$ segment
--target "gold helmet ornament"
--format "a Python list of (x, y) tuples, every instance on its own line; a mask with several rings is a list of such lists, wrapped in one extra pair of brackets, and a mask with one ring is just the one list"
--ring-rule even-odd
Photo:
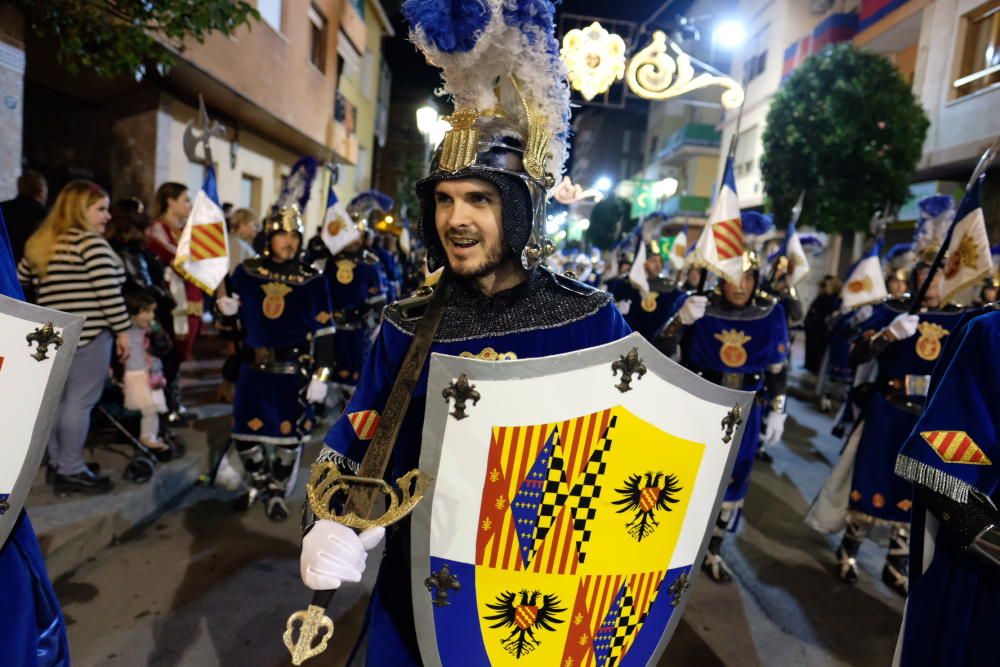
[(482, 0), (460, 3), (443, 3), (438, 0), (405, 0), (402, 11), (410, 25), (410, 38), (431, 64), (442, 69), (442, 84), (435, 94), (449, 98), (455, 110), (443, 119), (451, 125), (433, 156), (429, 175), (416, 185), (422, 215), (417, 229), (428, 249), (429, 259), (439, 266), (445, 258), (434, 224), (434, 187), (442, 181), (476, 178), (495, 185), (502, 199), (504, 237), (510, 249), (530, 271), (555, 251), (552, 242), (544, 236), (547, 194), (563, 171), (569, 131), (569, 90), (565, 67), (559, 57), (559, 47), (554, 35), (554, 3), (549, 0)]
[(304, 236), (304, 227), (300, 211), (297, 205), (293, 204), (289, 206), (284, 206), (268, 215), (264, 222), (264, 230), (269, 239), (273, 234), (284, 233), (297, 233), (301, 236)]

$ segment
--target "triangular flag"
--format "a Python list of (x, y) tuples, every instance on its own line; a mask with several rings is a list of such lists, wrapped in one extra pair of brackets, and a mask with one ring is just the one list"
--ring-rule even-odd
[(228, 245), (228, 235), (224, 213), (219, 205), (214, 168), (209, 166), (206, 173), (205, 181), (195, 198), (191, 213), (185, 225), (178, 243), (176, 256), (172, 265), (177, 272), (206, 292), (212, 294), (228, 273), (229, 268)]
[(687, 227), (685, 226), (674, 238), (670, 248), (669, 259), (671, 267), (676, 271), (684, 269), (685, 257), (687, 250)]
[(708, 222), (700, 237), (695, 250), (696, 262), (723, 278), (732, 282), (739, 282), (745, 269), (744, 258), (745, 245), (738, 197), (736, 192), (733, 171), (732, 158), (728, 158), (723, 173), (723, 182)]
[(947, 302), (958, 293), (984, 276), (989, 274), (992, 268), (992, 260), (988, 235), (981, 203), (981, 184), (986, 175), (982, 175), (976, 180), (963, 199), (956, 216), (942, 272), (944, 276), (941, 288), (942, 302)]
[(794, 222), (790, 222), (781, 255), (787, 258), (788, 263), (787, 276), (787, 283), (790, 288), (797, 284), (808, 274), (810, 267)]
[(640, 237), (639, 246), (635, 258), (629, 273), (629, 279), (640, 291), (644, 295), (650, 292), (650, 288), (644, 265), (647, 258), (646, 245), (644, 241)]
[(843, 308), (848, 309), (863, 305), (880, 301), (888, 296), (882, 271), (879, 256), (883, 241), (878, 240), (870, 251), (852, 266), (844, 285), (841, 295)]
[(337, 197), (331, 181), (328, 192), (327, 204), (323, 227), (321, 231), (321, 237), (331, 254), (335, 256), (341, 252), (344, 248), (361, 238), (361, 232)]

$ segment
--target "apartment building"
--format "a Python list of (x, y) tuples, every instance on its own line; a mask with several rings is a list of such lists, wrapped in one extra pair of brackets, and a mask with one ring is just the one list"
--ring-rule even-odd
[[(70, 77), (55, 58), (52, 41), (34, 35), (22, 21), (21, 40), (26, 63), (22, 79), (20, 164), (44, 172), (55, 190), (71, 178), (91, 178), (110, 188), (114, 199), (135, 196), (150, 203), (158, 183), (175, 180), (197, 189), (203, 177), (204, 166), (189, 160), (183, 148), (185, 126), (198, 115), (198, 95), (203, 96), (210, 115), (226, 127), (226, 132), (211, 142), (221, 200), (265, 213), (280, 191), (282, 178), (301, 155), (342, 165), (338, 194), (346, 198), (371, 186), (373, 155), (377, 148), (376, 125), (380, 103), (379, 86), (388, 84), (381, 65), (381, 39), (393, 30), (378, 0), (257, 0), (261, 20), (229, 37), (217, 34), (176, 54), (178, 62), (172, 67), (137, 71), (134, 77), (100, 78), (86, 72)], [(326, 170), (314, 182), (313, 203), (306, 211), (307, 224), (314, 230), (322, 218)], [(0, 187), (18, 175), (4, 167)]]

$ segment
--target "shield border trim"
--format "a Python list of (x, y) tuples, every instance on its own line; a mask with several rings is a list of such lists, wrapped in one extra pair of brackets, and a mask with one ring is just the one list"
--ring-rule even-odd
[[(22, 510), (44, 454), (55, 414), (84, 325), (84, 317), (35, 305), (0, 294), (0, 311), (11, 316), (40, 325), (50, 322), (59, 329), (64, 342), (60, 347), (50, 351), (53, 366), (46, 383), (39, 410), (36, 416), (26, 457), (8, 498), (10, 508), (0, 519), (0, 549), (4, 546)], [(24, 350), (25, 354), (31, 353), (31, 346), (26, 344)]]
[[(728, 479), (734, 465), (755, 393), (724, 388), (709, 381), (666, 357), (638, 333), (634, 332), (623, 338), (600, 346), (557, 355), (508, 361), (502, 363), (433, 353), (428, 375), (427, 396), (438, 395), (456, 377), (464, 373), (472, 380), (495, 381), (511, 376), (510, 365), (516, 365), (523, 375), (534, 376), (581, 369), (593, 365), (597, 355), (606, 355), (608, 364), (637, 347), (647, 369), (705, 401), (729, 407), (735, 396), (744, 416), (734, 432), (722, 479)], [(423, 500), (411, 514), (411, 599), (416, 634), (421, 658), (427, 667), (441, 667), (441, 662), (430, 595), (424, 585), (430, 556), (431, 508), (436, 487), (432, 482)], [(419, 467), (425, 472), (438, 470), (448, 410), (438, 409), (431, 413), (429, 400), (425, 412)], [(684, 613), (690, 592), (698, 578), (692, 575), (690, 587), (671, 616), (647, 667), (656, 666)], [(696, 566), (704, 557), (712, 532), (710, 523), (706, 530), (691, 569), (695, 573)], [(718, 516), (727, 485), (720, 484), (710, 516)], [(439, 443), (426, 448), (422, 443)]]

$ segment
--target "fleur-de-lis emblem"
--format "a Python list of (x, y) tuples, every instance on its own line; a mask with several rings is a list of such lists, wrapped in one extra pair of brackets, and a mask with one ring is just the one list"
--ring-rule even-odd
[(683, 571), (669, 587), (668, 591), (671, 595), (670, 605), (674, 607), (678, 606), (684, 593), (690, 586), (690, 580), (687, 571)]
[(741, 414), (741, 410), (738, 404), (734, 404), (727, 416), (723, 418), (721, 425), (725, 432), (723, 437), (723, 441), (726, 445), (731, 441), (736, 428), (742, 423)]
[(637, 379), (641, 379), (647, 371), (642, 359), (639, 356), (638, 349), (634, 347), (626, 354), (620, 356), (618, 360), (614, 361), (611, 366), (613, 377), (620, 371), (622, 377), (616, 388), (623, 393), (632, 389), (633, 375), (637, 375)]
[(49, 322), (25, 336), (29, 347), (34, 343), (38, 345), (34, 354), (30, 356), (40, 362), (48, 359), (48, 349), (50, 345), (54, 345), (58, 349), (64, 343), (64, 339), (60, 335), (55, 332), (54, 324)]
[(443, 607), (450, 604), (447, 599), (450, 591), (460, 591), (461, 585), (457, 577), (450, 573), (449, 567), (446, 562), (438, 572), (432, 572), (431, 576), (425, 579), (425, 587), (432, 592), (436, 589), (434, 596), (433, 604), (438, 607)]
[(442, 391), (442, 395), (447, 403), (454, 399), (454, 410), (450, 413), (456, 420), (462, 420), (468, 416), (465, 411), (467, 401), (472, 400), (473, 405), (477, 404), (481, 397), (480, 393), (475, 390), (475, 385), (471, 384), (465, 374), (461, 374), (458, 378)]

